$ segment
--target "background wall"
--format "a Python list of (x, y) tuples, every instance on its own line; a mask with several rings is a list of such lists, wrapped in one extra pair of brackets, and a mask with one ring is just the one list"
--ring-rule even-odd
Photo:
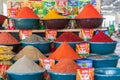
[(6, 16), (7, 16), (7, 7), (6, 3), (7, 5), (7, 0), (0, 0), (0, 6), (1, 4), (0, 9), (0, 14), (2, 14)]
[(3, 14), (3, 5), (2, 7), (3, 3), (3, 0), (0, 0), (0, 6), (1, 4), (0, 9), (0, 14)]

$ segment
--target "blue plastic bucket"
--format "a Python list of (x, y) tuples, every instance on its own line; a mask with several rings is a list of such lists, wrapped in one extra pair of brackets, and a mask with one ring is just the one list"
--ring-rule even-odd
[(29, 73), (24, 73), (26, 74), (22, 73), (24, 74), (20, 73), (11, 73), (7, 72), (8, 78), (8, 80), (42, 80), (43, 72)]

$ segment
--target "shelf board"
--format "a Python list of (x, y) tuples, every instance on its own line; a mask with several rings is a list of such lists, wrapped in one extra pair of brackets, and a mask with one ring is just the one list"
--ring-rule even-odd
[[(74, 32), (79, 32), (81, 30), (79, 29), (59, 29), (61, 30), (57, 30), (57, 32), (65, 32), (69, 31)], [(19, 32), (19, 30), (0, 30), (0, 32)], [(32, 32), (38, 32), (42, 33), (46, 31), (44, 30), (32, 30)], [(93, 30), (99, 29), (100, 30), (106, 30), (108, 28), (97, 28)]]

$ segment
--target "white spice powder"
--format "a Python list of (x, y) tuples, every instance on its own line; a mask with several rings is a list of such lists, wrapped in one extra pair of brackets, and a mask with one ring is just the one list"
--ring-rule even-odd
[(44, 69), (42, 68), (37, 64), (26, 56), (23, 56), (23, 57), (17, 60), (7, 71), (7, 72), (16, 73), (29, 73), (40, 72), (44, 72)]

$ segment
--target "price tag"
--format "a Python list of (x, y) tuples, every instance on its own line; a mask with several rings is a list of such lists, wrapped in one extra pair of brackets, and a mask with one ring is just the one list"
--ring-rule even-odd
[(46, 30), (46, 39), (50, 41), (52, 41), (56, 40), (57, 31), (55, 30)]
[(88, 41), (92, 38), (94, 30), (92, 29), (80, 29), (80, 38), (84, 40), (84, 41)]
[(22, 40), (26, 38), (27, 37), (32, 35), (32, 30), (19, 30), (20, 41), (21, 40)]
[(76, 52), (81, 56), (85, 56), (89, 54), (90, 53), (89, 44), (90, 43), (79, 43), (81, 44), (76, 44)]
[(94, 68), (81, 68), (77, 70), (76, 79), (77, 80), (94, 80)]
[(46, 69), (46, 70), (50, 70), (53, 65), (55, 65), (55, 60), (47, 58), (44, 58), (40, 59), (40, 66)]

